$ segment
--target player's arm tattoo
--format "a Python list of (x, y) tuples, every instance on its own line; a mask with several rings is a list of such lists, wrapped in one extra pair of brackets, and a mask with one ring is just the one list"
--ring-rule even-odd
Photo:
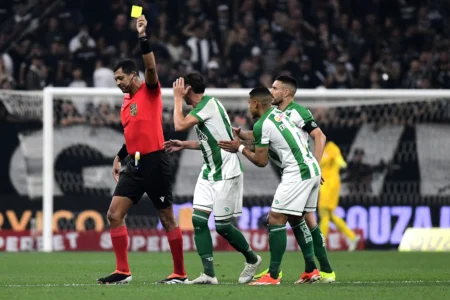
[(241, 143), (247, 147), (247, 148), (251, 150), (249, 151), (255, 152), (255, 145), (253, 140), (242, 140)]

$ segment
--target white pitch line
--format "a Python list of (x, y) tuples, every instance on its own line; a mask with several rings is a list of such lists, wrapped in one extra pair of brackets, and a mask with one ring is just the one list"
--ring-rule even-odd
[[(331, 285), (337, 284), (360, 285), (368, 284), (372, 285), (381, 284), (406, 284), (433, 283), (450, 283), (450, 280), (438, 280), (434, 281), (414, 280), (410, 280), (406, 281), (342, 281), (331, 283)], [(0, 285), (0, 287), (11, 288), (20, 288), (43, 287), (75, 287), (98, 286), (104, 286), (104, 285), (92, 283), (93, 284), (85, 283), (70, 283), (66, 284), (20, 284)], [(150, 285), (154, 285), (158, 283), (150, 283), (142, 282), (140, 283), (130, 283), (130, 285), (139, 286)], [(237, 283), (227, 282), (219, 283), (219, 285), (243, 285)], [(123, 284), (117, 285), (111, 284), (113, 285), (105, 285), (108, 286), (125, 286), (129, 284)], [(323, 285), (318, 283), (314, 285)]]

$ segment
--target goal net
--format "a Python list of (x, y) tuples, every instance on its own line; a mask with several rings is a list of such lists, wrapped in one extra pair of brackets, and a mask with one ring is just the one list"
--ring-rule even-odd
[[(442, 211), (450, 203), (450, 92), (434, 90), (298, 90), (296, 101), (310, 109), (327, 137), (339, 146), (349, 166), (343, 171), (340, 204), (337, 213), (346, 218), (351, 227), (360, 229), (365, 238), (376, 244), (384, 239), (393, 245), (400, 242), (391, 229), (396, 224), (389, 224), (389, 234), (387, 238), (380, 231), (385, 230), (381, 224), (370, 225), (375, 215), (380, 222), (397, 217), (396, 207), (411, 207), (413, 216), (408, 221), (409, 226), (414, 225), (418, 207), (429, 207), (431, 219), (427, 226), (444, 226), (450, 222), (450, 209)], [(113, 159), (124, 141), (120, 118), (120, 112), (123, 96), (118, 89), (49, 88), (42, 92), (1, 91), (0, 103), (8, 121), (17, 134), (17, 145), (10, 158), (9, 173), (11, 184), (23, 201), (22, 208), (34, 210), (27, 228), (38, 236), (44, 235), (39, 245), (33, 246), (44, 251), (58, 250), (54, 238), (59, 232), (104, 232), (108, 229), (106, 214), (115, 184), (111, 174)], [(264, 221), (279, 181), (279, 172), (272, 166), (260, 169), (241, 156), (244, 167), (244, 213), (235, 223), (242, 231), (264, 229)], [(201, 154), (191, 151), (172, 154), (175, 209), (183, 229), (191, 230), (192, 195), (202, 162)], [(234, 89), (208, 89), (207, 93), (220, 99), (227, 110), (234, 126), (250, 130), (255, 122), (249, 118), (247, 111), (248, 90)], [(134, 206), (127, 217), (127, 225), (130, 230), (157, 230), (162, 228), (150, 202), (144, 197), (139, 204)], [(194, 131), (174, 132), (172, 116), (173, 100), (171, 89), (163, 89), (163, 120), (166, 139), (196, 140)], [(145, 236), (145, 241), (136, 241), (136, 250), (152, 250)], [(68, 240), (59, 249), (69, 249), (70, 238), (64, 237)], [(210, 226), (215, 228), (211, 217)], [(165, 250), (161, 245), (157, 250)]]

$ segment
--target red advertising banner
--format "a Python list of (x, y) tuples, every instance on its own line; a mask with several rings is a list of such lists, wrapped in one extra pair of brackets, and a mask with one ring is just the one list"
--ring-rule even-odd
[[(84, 231), (80, 232), (72, 231), (60, 231), (54, 233), (53, 240), (53, 247), (54, 251), (112, 251), (112, 246), (109, 231)], [(154, 252), (169, 251), (170, 249), (164, 230), (129, 230), (129, 251)], [(42, 237), (34, 235), (28, 230), (19, 232), (10, 230), (4, 230), (0, 232), (0, 251), (5, 252), (15, 252), (34, 251), (42, 249)], [(266, 230), (248, 230), (250, 231), (242, 231), (255, 251), (264, 251), (268, 250), (268, 234)], [(347, 243), (346, 239), (340, 232), (330, 231), (328, 238), (328, 248), (332, 251), (347, 250)], [(213, 246), (215, 251), (229, 251), (234, 250), (227, 241), (214, 231), (211, 231)], [(194, 251), (195, 247), (193, 231), (183, 231), (184, 251)], [(288, 230), (287, 251), (297, 251), (299, 248), (292, 232)], [(357, 249), (364, 249), (364, 240), (361, 238)], [(362, 237), (362, 230), (355, 230), (356, 234)]]

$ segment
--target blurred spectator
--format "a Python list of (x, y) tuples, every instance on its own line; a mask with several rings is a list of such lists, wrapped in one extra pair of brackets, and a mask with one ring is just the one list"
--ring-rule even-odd
[(83, 88), (87, 87), (87, 84), (85, 80), (83, 80), (83, 72), (81, 68), (77, 68), (73, 70), (73, 79), (71, 83), (70, 82), (69, 87), (79, 88)]
[(311, 68), (311, 63), (308, 57), (306, 56), (302, 56), (300, 64), (300, 76), (298, 79), (298, 84), (299, 88), (309, 89), (313, 89), (319, 87), (317, 86), (324, 85), (324, 83), (325, 79), (323, 75), (320, 71), (313, 71)]
[(207, 87), (220, 88), (225, 87), (225, 83), (220, 75), (219, 68), (219, 64), (217, 61), (213, 60), (207, 64), (207, 69), (205, 78), (207, 83)]
[(250, 41), (248, 34), (247, 28), (240, 27), (237, 31), (237, 40), (230, 47), (228, 56), (231, 64), (230, 68), (232, 72), (237, 72), (240, 67), (243, 60), (251, 56), (251, 51), (254, 45)]
[(329, 76), (327, 84), (328, 88), (335, 89), (347, 89), (352, 88), (353, 80), (352, 76), (349, 71), (346, 70), (346, 60), (344, 57), (340, 57), (342, 58), (339, 58), (336, 65), (336, 69), (335, 73)]
[(85, 119), (78, 112), (72, 102), (68, 101), (64, 101), (61, 106), (61, 114), (59, 114), (60, 118), (60, 124), (64, 126), (74, 125), (82, 123), (84, 123)]
[(98, 52), (96, 48), (89, 45), (87, 36), (81, 36), (80, 39), (80, 46), (73, 54), (74, 61), (77, 66), (81, 68), (88, 82), (91, 83), (92, 81), (92, 77), (95, 66), (95, 61), (98, 56)]
[(32, 56), (31, 60), (31, 64), (29, 67), (26, 77), (26, 89), (29, 90), (37, 90), (41, 89), (45, 86), (45, 82), (47, 74), (46, 68), (44, 64), (43, 65), (43, 60), (41, 56), (38, 54), (36, 54)]
[(257, 68), (255, 64), (251, 61), (247, 59), (245, 59), (241, 64), (241, 66), (239, 72), (239, 80), (242, 84), (243, 89), (244, 88), (252, 88), (259, 85), (259, 73), (257, 72)]
[(27, 10), (27, 4), (28, 4), (26, 0), (15, 0), (14, 3), (14, 10), (15, 14), (14, 17), (14, 21), (17, 23), (25, 23), (31, 20), (32, 16), (31, 15)]
[(5, 61), (1, 56), (0, 59), (0, 89), (10, 89), (14, 88), (14, 84), (15, 85), (13, 77), (9, 75), (5, 65)]
[(172, 62), (177, 63), (180, 61), (183, 51), (183, 47), (181, 44), (179, 39), (177, 35), (173, 34), (169, 37), (168, 45), (167, 43), (167, 49), (170, 55)]
[(211, 23), (207, 21), (202, 23), (198, 23), (193, 26), (193, 35), (188, 39), (186, 43), (190, 48), (192, 52), (191, 60), (196, 70), (202, 71), (206, 71), (206, 65), (212, 56), (218, 55), (219, 51), (216, 41), (209, 36)]
[(95, 70), (93, 74), (93, 86), (96, 87), (116, 87), (114, 76), (114, 72), (109, 68), (107, 66), (105, 59), (97, 59), (95, 66)]
[(3, 67), (5, 68), (4, 72), (8, 75), (12, 77), (14, 76), (14, 63), (11, 57), (8, 53), (3, 53), (0, 57), (0, 58), (2, 61)]
[(262, 54), (264, 66), (265, 71), (269, 72), (273, 72), (278, 66), (278, 65), (277, 61), (280, 54), (280, 51), (278, 50), (276, 42), (273, 40), (273, 36), (270, 30), (265, 30), (262, 34), (261, 38), (262, 42)]
[(83, 46), (83, 41), (85, 45), (90, 48), (95, 48), (96, 44), (93, 38), (89, 36), (89, 28), (86, 24), (82, 25), (81, 24), (78, 34), (71, 39), (69, 45), (69, 49), (71, 53), (75, 52), (80, 48)]

